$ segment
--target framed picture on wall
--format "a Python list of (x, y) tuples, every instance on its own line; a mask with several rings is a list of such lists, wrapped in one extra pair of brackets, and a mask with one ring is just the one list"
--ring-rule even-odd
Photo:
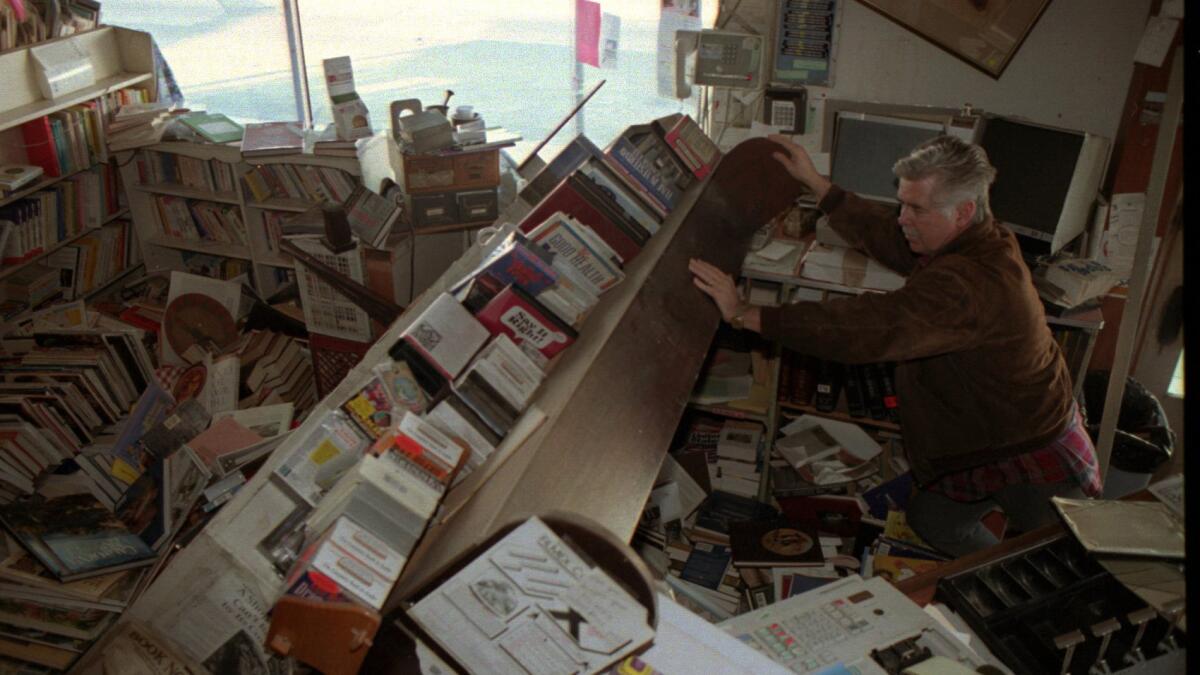
[(921, 3), (908, 0), (858, 0), (864, 5), (876, 11), (995, 78), (999, 78), (1051, 0), (927, 0)]

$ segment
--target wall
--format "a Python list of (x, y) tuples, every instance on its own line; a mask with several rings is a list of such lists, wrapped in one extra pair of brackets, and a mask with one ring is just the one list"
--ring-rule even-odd
[[(1150, 0), (1052, 0), (1000, 78), (994, 79), (858, 2), (843, 0), (835, 54), (834, 87), (809, 89), (811, 121), (807, 138), (817, 135), (823, 98), (956, 107), (968, 103), (987, 112), (1020, 116), (1035, 122), (1089, 131), (1112, 139), (1117, 131), (1122, 107), (1133, 70), (1133, 59), (1149, 10)], [(754, 17), (766, 16), (778, 0), (745, 0), (737, 9), (738, 18), (725, 25), (728, 30), (744, 30), (748, 22), (766, 33), (768, 27)], [(732, 128), (724, 135), (722, 146), (738, 141), (744, 134)]]

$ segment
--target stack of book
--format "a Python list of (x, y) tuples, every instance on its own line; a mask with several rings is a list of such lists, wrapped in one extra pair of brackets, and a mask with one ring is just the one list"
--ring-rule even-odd
[(172, 104), (157, 102), (152, 103), (137, 103), (122, 105), (113, 112), (105, 127), (108, 152), (118, 152), (156, 143), (161, 140), (168, 122), (172, 116), (186, 111), (176, 110)]

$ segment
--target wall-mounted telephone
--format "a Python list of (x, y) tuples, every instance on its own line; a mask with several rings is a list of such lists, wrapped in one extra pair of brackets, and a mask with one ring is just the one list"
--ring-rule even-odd
[(769, 89), (765, 92), (765, 103), (763, 107), (764, 123), (783, 128), (784, 132), (794, 135), (804, 133), (806, 122), (806, 90), (802, 89), (783, 90)]
[(677, 98), (687, 98), (692, 94), (685, 77), (685, 65), (690, 54), (696, 52), (695, 84), (740, 88), (759, 88), (762, 78), (763, 40), (761, 36), (712, 30), (677, 31), (675, 43), (675, 94)]

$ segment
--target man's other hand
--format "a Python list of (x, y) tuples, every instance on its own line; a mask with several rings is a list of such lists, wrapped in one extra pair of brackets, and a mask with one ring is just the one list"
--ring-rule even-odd
[(735, 283), (732, 277), (713, 265), (700, 259), (692, 258), (689, 262), (689, 270), (694, 276), (694, 284), (713, 299), (721, 313), (723, 319), (728, 322), (742, 309), (742, 303), (737, 291)]
[(786, 136), (777, 134), (766, 137), (781, 146), (785, 152), (774, 152), (773, 157), (783, 165), (790, 175), (806, 185), (816, 196), (817, 201), (823, 199), (831, 184), (829, 180), (819, 174), (809, 155), (805, 149)]

